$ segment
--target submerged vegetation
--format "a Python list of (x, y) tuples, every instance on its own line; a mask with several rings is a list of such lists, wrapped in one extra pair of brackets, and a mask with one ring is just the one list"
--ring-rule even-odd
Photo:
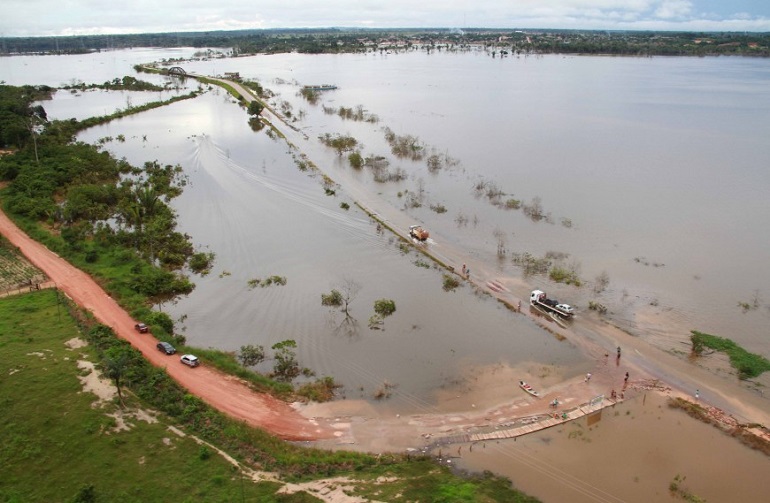
[(770, 361), (761, 355), (750, 353), (732, 341), (728, 339), (704, 333), (693, 330), (690, 337), (692, 345), (693, 355), (700, 356), (704, 354), (705, 348), (709, 348), (715, 351), (724, 352), (729, 357), (732, 367), (738, 371), (738, 375), (741, 380), (757, 377), (765, 372), (770, 371)]

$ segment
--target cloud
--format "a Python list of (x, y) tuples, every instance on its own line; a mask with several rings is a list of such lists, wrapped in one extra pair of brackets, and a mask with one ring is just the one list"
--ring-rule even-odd
[(678, 18), (680, 19), (689, 16), (692, 10), (692, 2), (688, 0), (663, 0), (659, 6), (655, 11), (655, 16), (662, 19), (674, 19)]
[(715, 31), (770, 31), (770, 12), (762, 1), (742, 0), (734, 8), (742, 13), (730, 15), (727, 6), (719, 13), (712, 11), (722, 6), (714, 0), (422, 0), (324, 0), (262, 0), (255, 2), (228, 0), (134, 0), (130, 2), (108, 2), (97, 0), (5, 0), (0, 18), (0, 36), (33, 36), (205, 31), (247, 29), (349, 27), (388, 28), (467, 28), (472, 27), (503, 28), (608, 29), (639, 30), (691, 30), (696, 26)]

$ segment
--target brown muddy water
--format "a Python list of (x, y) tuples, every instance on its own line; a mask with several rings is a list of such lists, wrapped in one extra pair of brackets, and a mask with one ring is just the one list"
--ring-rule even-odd
[[(578, 307), (575, 334), (593, 340), (580, 326), (590, 299), (610, 307), (609, 322), (666, 351), (682, 352), (691, 328), (730, 337), (752, 350), (770, 357), (767, 333), (770, 266), (766, 258), (770, 235), (744, 223), (770, 221), (769, 189), (770, 61), (726, 58), (529, 58), (494, 60), (482, 53), (410, 55), (264, 56), (184, 64), (188, 71), (212, 74), (235, 70), (278, 93), (271, 101), (295, 129), (285, 132), (322, 171), (341, 184), (326, 196), (319, 174), (297, 168), (298, 153), (277, 137), (249, 130), (244, 111), (222, 90), (85, 131), (78, 139), (90, 142), (123, 134), (126, 140), (106, 142), (105, 148), (136, 165), (151, 160), (184, 166), (189, 183), (175, 205), (181, 227), (202, 250), (216, 252), (216, 265), (190, 296), (159, 308), (171, 313), (192, 345), (235, 351), (244, 344), (271, 345), (286, 339), (297, 340), (299, 361), (320, 375), (330, 375), (344, 385), (341, 398), (360, 399), (389, 413), (442, 412), (506, 401), (511, 386), (494, 381), (498, 396), (473, 397), (456, 392), (474, 383), (466, 369), (498, 369), (514, 383), (510, 368), (548, 385), (550, 379), (576, 377), (594, 367), (596, 355), (586, 354), (581, 340), (559, 339), (464, 282), (455, 292), (442, 291), (442, 273), (413, 251), (407, 252), (353, 203), (360, 199), (400, 224), (422, 222), (433, 232), (432, 248), (458, 250), (476, 274), (499, 278), (523, 295), (536, 286)], [(708, 426), (666, 409), (649, 394), (645, 405), (637, 400), (605, 411), (597, 425), (573, 424), (509, 442), (463, 448), (460, 467), (506, 474), (519, 487), (547, 501), (667, 501), (669, 483), (680, 474), (691, 492), (710, 501), (762, 501), (760, 474), (769, 474), (767, 461)], [(132, 73), (131, 66), (152, 52), (120, 52), (93, 57), (22, 58), (0, 68), (0, 79), (13, 83), (99, 82)], [(363, 155), (382, 155), (407, 174), (401, 181), (379, 183), (368, 170), (357, 171), (315, 139), (325, 133), (356, 136)], [(581, 288), (556, 284), (542, 276), (525, 277), (511, 259), (513, 252), (541, 255), (550, 250), (568, 253), (565, 265), (575, 265), (588, 285)], [(137, 98), (124, 94), (85, 93), (56, 96), (49, 106), (57, 118), (109, 112)], [(452, 158), (439, 172), (428, 172), (425, 162), (394, 157), (384, 139), (383, 127), (418, 137), (426, 151)], [(497, 185), (509, 197), (528, 202), (539, 196), (549, 219), (535, 223), (520, 211), (500, 209), (472, 188), (480, 182)], [(360, 286), (351, 307), (356, 324), (320, 305), (320, 295), (347, 282)], [(380, 117), (377, 123), (354, 122), (324, 113), (321, 107), (360, 106)], [(398, 308), (379, 331), (366, 327), (375, 299), (393, 298)], [(312, 106), (298, 96), (299, 85), (330, 82), (341, 86)], [(287, 285), (250, 289), (249, 281), (273, 275), (286, 276)], [(593, 280), (602, 270), (610, 274), (609, 288), (594, 295)], [(408, 207), (405, 194), (417, 193), (424, 188), (422, 206)], [(373, 397), (388, 382), (392, 397), (380, 403)], [(743, 313), (736, 303), (757, 299), (757, 307)], [(505, 255), (497, 257), (498, 236), (503, 236)]]
[(587, 417), (513, 440), (488, 441), (484, 443), (444, 446), (441, 452), (450, 466), (475, 472), (487, 470), (510, 478), (516, 487), (547, 502), (558, 501), (577, 503), (635, 503), (683, 501), (670, 493), (669, 486), (676, 476), (685, 478), (679, 487), (708, 502), (752, 502), (767, 501), (767, 477), (770, 472), (770, 458), (750, 449), (713, 427), (691, 418), (682, 411), (668, 408), (665, 397), (657, 393), (649, 393), (602, 411), (600, 419), (589, 426)]

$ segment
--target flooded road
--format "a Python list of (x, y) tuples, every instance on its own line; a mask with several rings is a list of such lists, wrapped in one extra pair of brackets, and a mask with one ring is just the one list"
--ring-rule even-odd
[(573, 503), (616, 502), (634, 503), (683, 501), (670, 493), (669, 488), (676, 476), (684, 478), (679, 487), (704, 500), (716, 502), (766, 501), (766, 474), (770, 472), (770, 458), (741, 445), (734, 439), (713, 427), (692, 419), (682, 411), (668, 408), (663, 397), (654, 392), (603, 410), (600, 419), (589, 426), (589, 419), (585, 418), (513, 440), (451, 446), (442, 451), (453, 466), (474, 471), (487, 470), (509, 477), (516, 487), (545, 501), (568, 501)]
[[(770, 218), (767, 202), (770, 117), (770, 66), (767, 61), (728, 59), (532, 58), (493, 60), (482, 54), (411, 55), (265, 56), (184, 64), (188, 71), (213, 74), (236, 70), (278, 93), (271, 101), (297, 131), (286, 131), (300, 151), (274, 136), (249, 129), (243, 109), (217, 88), (200, 97), (82, 132), (78, 139), (90, 142), (123, 134), (126, 142), (108, 141), (105, 148), (137, 165), (149, 160), (182, 165), (190, 183), (175, 204), (181, 227), (202, 250), (216, 252), (215, 267), (190, 296), (160, 307), (171, 313), (192, 345), (235, 351), (244, 344), (271, 345), (286, 339), (297, 340), (300, 364), (343, 383), (342, 394), (387, 415), (465, 410), (503, 402), (522, 376), (543, 388), (594, 369), (603, 340), (595, 331), (605, 323), (586, 308), (590, 299), (609, 306), (608, 325), (625, 329), (623, 345), (688, 373), (686, 355), (689, 330), (697, 329), (732, 338), (751, 350), (770, 356), (766, 334), (770, 272), (765, 255), (770, 237), (743, 224), (746, 213), (761, 222)], [(681, 474), (693, 493), (712, 501), (756, 501), (755, 465), (767, 470), (766, 463), (714, 430), (648, 399), (644, 408), (607, 411), (595, 427), (571, 426), (520, 439), (510, 447), (463, 450), (462, 467), (509, 475), (517, 486), (548, 501), (666, 501), (669, 482)], [(435, 237), (428, 247), (455, 265), (465, 261), (474, 277), (498, 281), (521, 300), (536, 286), (577, 307), (579, 315), (565, 340), (541, 328), (534, 319), (513, 313), (482, 291), (464, 282), (454, 292), (442, 290), (443, 273), (375, 224), (353, 201), (382, 210), (401, 229), (413, 222), (425, 223)], [(356, 170), (316, 139), (325, 132), (357, 137), (362, 155), (388, 157), (390, 170), (403, 169), (403, 180), (376, 182), (370, 169)], [(566, 252), (565, 266), (575, 266), (586, 284), (581, 288), (557, 284), (540, 275), (525, 277), (511, 259), (515, 252), (541, 256), (548, 251)], [(436, 173), (427, 169), (426, 162), (394, 157), (384, 137), (383, 127), (418, 137), (426, 152), (444, 155), (445, 163)], [(546, 218), (534, 222), (519, 210), (506, 210), (473, 188), (480, 184), (528, 204), (540, 197)], [(340, 313), (321, 306), (320, 295), (348, 282), (359, 286), (350, 308), (356, 323), (348, 324)], [(324, 112), (322, 107), (359, 106), (379, 117), (379, 123), (354, 122)], [(367, 328), (375, 299), (393, 299), (398, 308), (379, 331)], [(313, 106), (297, 95), (300, 85), (323, 82), (340, 85)], [(321, 174), (297, 165), (301, 151), (339, 185), (326, 194)], [(703, 389), (740, 386), (727, 372), (705, 378)], [(250, 288), (249, 281), (274, 275), (286, 277), (287, 285)], [(594, 294), (594, 278), (604, 270), (611, 277), (607, 289)], [(738, 461), (721, 467), (724, 484), (715, 485), (722, 451)], [(77, 108), (78, 100), (68, 96), (57, 113), (66, 114)], [(758, 307), (744, 312), (737, 305), (756, 296)], [(105, 108), (101, 98), (85, 96), (91, 109)], [(760, 405), (768, 403), (757, 392), (740, 389)], [(664, 350), (666, 358), (644, 350), (647, 343)], [(123, 107), (127, 96), (115, 94), (113, 105)], [(408, 203), (411, 193), (422, 196), (419, 206)], [(374, 397), (385, 388), (391, 396), (383, 401)], [(95, 66), (82, 67), (84, 82)], [(270, 372), (269, 361), (258, 370)]]

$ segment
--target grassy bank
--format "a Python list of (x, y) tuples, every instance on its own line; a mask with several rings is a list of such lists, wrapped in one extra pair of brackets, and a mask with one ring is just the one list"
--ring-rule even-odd
[[(113, 400), (94, 408), (95, 394), (84, 392), (78, 377), (88, 373), (78, 368), (78, 360), (99, 361), (91, 347), (69, 349), (64, 343), (81, 335), (66, 306), (57, 303), (56, 292), (48, 290), (0, 300), (0, 346), (3, 357), (3, 371), (0, 380), (0, 423), (3, 434), (0, 438), (0, 501), (25, 502), (75, 501), (78, 495), (94, 494), (99, 501), (235, 501), (244, 496), (250, 501), (282, 501), (273, 496), (278, 485), (273, 483), (243, 483), (231, 465), (219, 457), (210, 455), (190, 438), (182, 438), (170, 432), (163, 421), (152, 423), (134, 419), (128, 421), (133, 425), (129, 431), (115, 431), (116, 419), (107, 415), (118, 412), (119, 408)], [(129, 395), (128, 403), (130, 408), (143, 406)]]
[[(171, 380), (163, 370), (154, 368), (131, 348), (114, 337), (108, 328), (91, 322), (86, 315), (48, 290), (0, 299), (0, 345), (5, 370), (0, 376), (0, 424), (4, 433), (0, 439), (0, 501), (15, 502), (42, 501), (218, 501), (303, 502), (322, 501), (305, 490), (289, 496), (275, 494), (284, 482), (252, 482), (209, 447), (173, 433), (168, 426), (173, 426), (224, 449), (248, 467), (277, 473), (293, 482), (340, 475), (349, 479), (349, 493), (382, 501), (509, 502), (537, 502), (511, 489), (509, 480), (489, 475), (465, 478), (457, 477), (428, 459), (327, 451), (297, 447), (225, 417), (188, 394)], [(79, 378), (93, 372), (79, 368), (78, 359), (99, 365), (122, 351), (128, 355), (128, 364), (123, 373), (125, 408), (114, 397), (95, 407), (96, 395), (84, 391)], [(86, 347), (69, 348), (65, 343), (78, 337), (91, 341)], [(150, 422), (131, 416), (138, 410), (150, 411), (156, 422)], [(118, 431), (116, 415), (121, 413), (131, 427)]]

